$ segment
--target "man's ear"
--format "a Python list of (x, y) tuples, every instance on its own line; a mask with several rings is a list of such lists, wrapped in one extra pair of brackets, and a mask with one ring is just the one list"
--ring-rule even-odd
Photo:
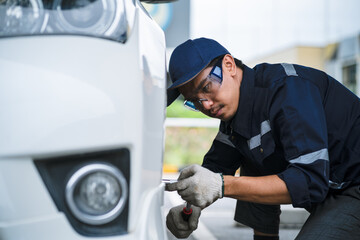
[(232, 76), (236, 75), (236, 66), (234, 58), (229, 54), (226, 54), (223, 59), (223, 69), (225, 66), (225, 68), (230, 74)]

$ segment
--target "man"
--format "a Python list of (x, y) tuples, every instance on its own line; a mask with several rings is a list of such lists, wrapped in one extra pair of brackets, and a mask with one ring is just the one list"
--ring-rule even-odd
[[(220, 198), (227, 197), (238, 199), (234, 220), (254, 228), (254, 239), (278, 239), (280, 204), (291, 204), (295, 207), (306, 208), (311, 214), (296, 239), (360, 239), (360, 99), (344, 87), (337, 81), (321, 71), (302, 66), (290, 64), (260, 64), (252, 69), (245, 66), (216, 41), (204, 38), (186, 41), (175, 49), (170, 59), (169, 72), (173, 83), (168, 89), (168, 106), (181, 93), (184, 97), (186, 106), (212, 117), (221, 119), (219, 131), (209, 151), (204, 158), (202, 166), (194, 165), (187, 167), (181, 172), (177, 183), (167, 185), (167, 190), (178, 192), (184, 200), (193, 205), (193, 213), (188, 221), (184, 221), (181, 216), (182, 205), (172, 208), (167, 217), (167, 226), (176, 237), (186, 238), (196, 229), (201, 210)], [(241, 177), (234, 177), (234, 173), (240, 167)]]

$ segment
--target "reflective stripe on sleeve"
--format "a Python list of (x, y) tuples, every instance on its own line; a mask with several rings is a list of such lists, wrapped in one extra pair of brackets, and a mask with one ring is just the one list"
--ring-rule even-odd
[(329, 187), (333, 189), (342, 189), (346, 187), (351, 183), (349, 182), (347, 182), (337, 183), (330, 180), (329, 181)]
[(288, 162), (293, 163), (310, 164), (316, 161), (317, 160), (322, 160), (329, 161), (328, 150), (327, 148), (323, 148), (325, 149), (318, 150), (318, 151), (303, 155), (297, 158), (291, 160)]
[(281, 63), (281, 64), (283, 67), (288, 77), (289, 76), (298, 76), (296, 71), (293, 65), (288, 63)]
[(261, 136), (265, 135), (267, 132), (271, 131), (270, 123), (269, 120), (268, 120), (261, 122), (261, 133), (253, 137), (249, 140), (248, 141), (249, 149), (251, 150), (261, 145)]
[(229, 140), (229, 135), (227, 135), (223, 133), (220, 131), (219, 131), (215, 139), (216, 140), (228, 145), (234, 148), (235, 148), (234, 144)]

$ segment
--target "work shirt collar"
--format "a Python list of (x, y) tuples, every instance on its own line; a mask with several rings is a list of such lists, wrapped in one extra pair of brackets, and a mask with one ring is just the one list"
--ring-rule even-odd
[(245, 65), (244, 65), (242, 82), (240, 88), (240, 95), (238, 108), (236, 113), (232, 120), (225, 122), (226, 129), (230, 128), (233, 131), (241, 135), (247, 139), (250, 139), (251, 135), (251, 128), (252, 112), (254, 100), (254, 89), (255, 71)]

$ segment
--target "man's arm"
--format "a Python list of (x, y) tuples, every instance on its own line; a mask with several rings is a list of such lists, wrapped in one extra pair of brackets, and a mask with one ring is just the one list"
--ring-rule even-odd
[(293, 207), (310, 208), (314, 204), (321, 202), (325, 199), (328, 191), (329, 175), (328, 136), (327, 130), (326, 117), (324, 110), (322, 94), (319, 90), (318, 86), (309, 80), (301, 77), (292, 76), (286, 78), (286, 81), (275, 92), (271, 100), (272, 103), (269, 109), (269, 119), (273, 133), (280, 142), (279, 146), (283, 149), (285, 159), (289, 164), (284, 171), (277, 174), (280, 179), (284, 181), (292, 200)]
[(291, 204), (292, 202), (288, 190), (284, 181), (280, 179), (277, 175), (273, 175), (257, 177), (249, 177), (245, 176), (237, 177), (226, 175), (224, 178), (224, 196), (234, 198), (240, 200), (264, 204)]
[[(222, 180), (221, 174), (213, 172), (201, 166), (194, 164), (183, 169), (181, 172), (177, 182), (166, 185), (166, 191), (177, 191), (180, 196), (186, 201), (191, 204), (199, 207), (202, 209), (208, 206), (218, 199), (224, 196), (257, 203), (268, 204), (286, 204), (291, 203), (290, 195), (284, 182), (277, 175), (273, 175), (260, 177), (234, 177), (229, 175), (225, 175)], [(224, 194), (222, 193), (223, 187), (223, 181), (224, 183)]]

